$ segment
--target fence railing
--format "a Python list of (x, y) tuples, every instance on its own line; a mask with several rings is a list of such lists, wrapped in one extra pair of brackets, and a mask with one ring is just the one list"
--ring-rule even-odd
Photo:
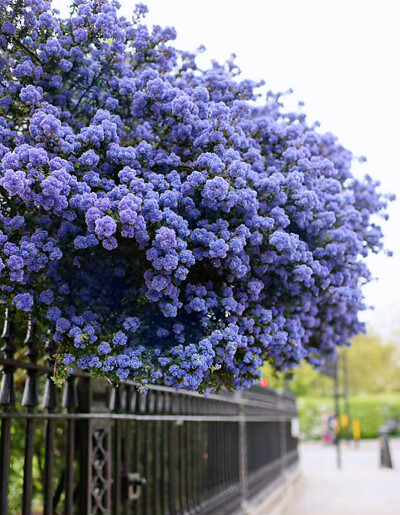
[[(244, 504), (283, 475), (286, 470), (297, 463), (297, 439), (291, 433), (291, 421), (297, 415), (294, 397), (256, 386), (245, 392), (204, 397), (191, 392), (179, 392), (163, 386), (150, 386), (148, 395), (138, 393), (134, 383), (129, 381), (116, 388), (103, 381), (93, 379), (86, 373), (76, 372), (69, 378), (62, 393), (51, 379), (53, 368), (49, 362), (45, 365), (39, 364), (34, 331), (30, 327), (24, 340), (19, 343), (16, 329), (11, 320), (5, 323), (1, 358), (2, 376), (0, 395), (1, 414), (0, 463), (0, 515), (60, 514), (71, 515), (125, 515), (226, 514), (239, 513)], [(27, 359), (19, 359), (22, 352)]]

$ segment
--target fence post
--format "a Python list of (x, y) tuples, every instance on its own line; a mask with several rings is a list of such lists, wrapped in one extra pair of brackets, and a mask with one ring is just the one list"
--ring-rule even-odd
[[(4, 418), (1, 422), (0, 457), (0, 511), (1, 515), (7, 515), (8, 511), (9, 477), (10, 469), (11, 435), (11, 425), (12, 423), (10, 418)], [(0, 390), (0, 402), (3, 412), (7, 413), (12, 411), (15, 400), (14, 373), (16, 369), (12, 363), (3, 366), (2, 372), (3, 372)], [(3, 331), (1, 337), (5, 343), (1, 350), (7, 360), (12, 361), (16, 350), (15, 344), (16, 342), (14, 313), (6, 307), (5, 311)]]
[[(44, 488), (43, 492), (44, 496), (44, 515), (52, 515), (54, 510), (54, 461), (55, 439), (55, 420), (51, 418), (46, 420), (45, 427), (45, 439)], [(53, 379), (53, 370), (55, 362), (54, 355), (56, 351), (56, 344), (52, 341), (46, 342), (45, 349), (47, 354), (46, 361), (47, 365), (53, 369), (46, 374), (46, 380), (42, 406), (50, 415), (56, 412), (57, 404), (57, 395), (58, 391)]]
[[(282, 475), (286, 474), (287, 462), (287, 421), (284, 419), (279, 422), (280, 434), (281, 463), (282, 471)], [(285, 411), (284, 393), (278, 393), (278, 403), (279, 411), (282, 415)]]
[(239, 474), (240, 487), (241, 507), (243, 515), (247, 513), (248, 497), (248, 468), (247, 445), (247, 431), (246, 424), (245, 403), (245, 399), (242, 393), (238, 392), (236, 395), (241, 399), (239, 406)]
[[(174, 421), (168, 423), (169, 432), (168, 430), (169, 442), (169, 461), (170, 479), (169, 492), (170, 500), (169, 511), (170, 515), (176, 515), (178, 512), (178, 485), (179, 477), (178, 448), (179, 442), (177, 433), (178, 427)], [(170, 413), (175, 416), (178, 412), (178, 404), (177, 395), (169, 395), (170, 409)]]
[[(122, 497), (121, 493), (122, 462), (122, 426), (121, 421), (115, 419), (113, 430), (113, 464), (112, 497), (112, 510), (113, 514), (118, 515), (120, 514)], [(121, 390), (123, 386), (114, 386), (111, 393), (109, 408), (112, 413), (119, 414), (124, 403), (122, 398), (123, 394)]]
[(79, 459), (79, 515), (90, 515), (94, 513), (101, 513), (105, 515), (109, 515), (111, 510), (111, 490), (112, 486), (111, 475), (112, 448), (111, 439), (111, 416), (109, 406), (109, 385), (103, 381), (95, 379), (86, 378), (79, 378), (77, 387), (78, 397), (78, 411), (82, 413), (94, 413), (109, 414), (110, 418), (98, 420), (94, 419), (79, 421), (79, 429), (77, 433), (79, 437), (76, 442)]
[[(74, 473), (75, 451), (76, 423), (73, 419), (66, 420), (65, 429), (65, 485), (64, 489), (65, 493), (64, 510), (65, 515), (72, 515), (74, 510)], [(77, 400), (74, 376), (70, 376), (66, 381), (62, 402), (62, 406), (66, 409), (68, 413), (74, 413), (77, 406)]]
[[(89, 515), (90, 506), (89, 505), (90, 478), (89, 469), (89, 448), (91, 444), (89, 435), (90, 431), (90, 420), (79, 420), (77, 423), (77, 435), (80, 436), (76, 440), (77, 453), (79, 457), (79, 471), (78, 494), (77, 502), (78, 508), (78, 513), (84, 515)], [(89, 378), (79, 378), (77, 382), (78, 412), (83, 413), (90, 413), (90, 389), (91, 387)]]
[[(33, 463), (34, 449), (35, 419), (27, 419), (25, 426), (25, 441), (23, 486), (22, 503), (22, 515), (27, 515), (31, 514), (32, 497), (33, 491)], [(28, 413), (34, 413), (35, 408), (39, 404), (39, 400), (37, 380), (37, 372), (34, 368), (30, 369), (26, 370), (26, 378), (21, 406), (25, 407)], [(29, 364), (35, 366), (37, 361), (38, 353), (36, 337), (36, 323), (30, 319), (28, 323), (26, 336), (24, 342), (29, 347), (25, 355), (29, 359)]]

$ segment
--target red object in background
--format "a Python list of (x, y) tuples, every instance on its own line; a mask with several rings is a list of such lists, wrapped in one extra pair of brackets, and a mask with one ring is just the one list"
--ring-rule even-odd
[(267, 378), (263, 377), (260, 382), (261, 386), (265, 388), (266, 387), (269, 385), (269, 382)]

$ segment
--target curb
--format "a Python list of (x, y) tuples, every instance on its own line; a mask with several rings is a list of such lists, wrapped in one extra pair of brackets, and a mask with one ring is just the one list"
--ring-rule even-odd
[(262, 490), (255, 500), (247, 505), (243, 515), (283, 515), (293, 495), (297, 485), (301, 478), (302, 474), (300, 467), (298, 465), (287, 471), (284, 475), (274, 482), (266, 489)]

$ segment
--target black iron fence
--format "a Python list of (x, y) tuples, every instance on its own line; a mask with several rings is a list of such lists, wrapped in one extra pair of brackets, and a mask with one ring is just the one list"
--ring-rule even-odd
[(0, 515), (17, 514), (114, 515), (209, 514), (220, 515), (240, 512), (245, 503), (282, 476), (286, 470), (297, 463), (297, 439), (292, 435), (291, 422), (297, 413), (293, 397), (256, 386), (243, 393), (202, 396), (189, 392), (178, 392), (168, 387), (150, 386), (148, 395), (138, 393), (134, 383), (128, 381), (116, 388), (103, 381), (92, 379), (88, 374), (77, 372), (73, 374), (61, 392), (51, 379), (53, 371), (52, 363), (41, 364), (32, 328), (28, 327), (25, 339), (19, 342), (18, 331), (11, 320), (4, 323), (2, 355), (0, 362), (2, 373), (0, 396), (1, 413), (0, 466)]

